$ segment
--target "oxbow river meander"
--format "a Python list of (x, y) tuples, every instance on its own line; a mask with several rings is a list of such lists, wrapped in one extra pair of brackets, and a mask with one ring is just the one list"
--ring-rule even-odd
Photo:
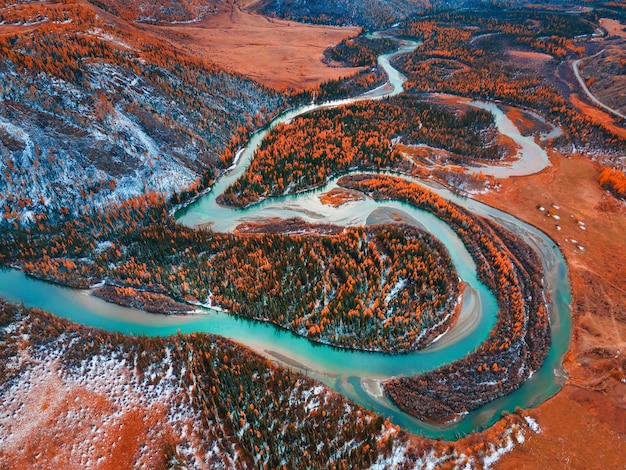
[[(427, 436), (451, 439), (491, 425), (505, 411), (536, 406), (557, 392), (565, 376), (560, 362), (568, 349), (571, 334), (570, 289), (565, 261), (553, 241), (542, 232), (510, 215), (471, 199), (464, 198), (429, 182), (417, 181), (446, 198), (477, 214), (489, 217), (514, 232), (536, 249), (542, 259), (551, 323), (552, 342), (550, 352), (543, 365), (521, 388), (466, 415), (461, 421), (444, 425), (434, 425), (423, 422), (402, 412), (383, 395), (380, 383), (393, 376), (418, 374), (463, 357), (486, 339), (496, 319), (497, 305), (494, 297), (477, 278), (474, 262), (456, 234), (439, 219), (430, 214), (400, 202), (355, 201), (336, 208), (321, 204), (318, 195), (337, 186), (337, 177), (315, 190), (269, 199), (243, 210), (226, 208), (216, 204), (216, 198), (244, 172), (255, 150), (271, 127), (318, 108), (338, 106), (360, 100), (379, 99), (401, 93), (405, 77), (389, 64), (394, 55), (412, 51), (419, 43), (404, 40), (398, 51), (380, 56), (379, 63), (390, 77), (387, 84), (356, 98), (303, 106), (285, 113), (274, 120), (269, 127), (254, 134), (246, 147), (237, 153), (236, 162), (227, 174), (216, 183), (208, 194), (177, 214), (178, 222), (190, 226), (207, 225), (216, 231), (231, 231), (240, 223), (277, 217), (281, 218), (298, 217), (310, 222), (350, 226), (361, 225), (384, 219), (391, 212), (402, 215), (404, 220), (427, 230), (447, 246), (460, 278), (468, 285), (458, 323), (436, 343), (423, 351), (399, 355), (344, 350), (317, 344), (270, 324), (238, 318), (214, 309), (203, 309), (203, 314), (187, 316), (161, 316), (109, 304), (82, 291), (65, 288), (29, 278), (17, 270), (0, 271), (0, 295), (8, 300), (43, 309), (82, 324), (135, 335), (163, 335), (201, 331), (229, 337), (272, 359), (315, 378), (362, 405), (386, 416), (406, 430)], [(516, 127), (494, 103), (473, 102), (475, 106), (492, 111), (499, 130), (514, 140), (520, 148), (517, 161), (507, 166), (488, 166), (472, 169), (499, 177), (530, 174), (539, 171), (550, 164), (546, 153), (532, 138), (521, 135)]]

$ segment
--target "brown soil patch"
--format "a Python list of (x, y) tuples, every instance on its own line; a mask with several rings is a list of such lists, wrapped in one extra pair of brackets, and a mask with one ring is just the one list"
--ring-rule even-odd
[(0, 468), (97, 468), (101, 469), (133, 468), (140, 453), (150, 454), (157, 459), (148, 458), (153, 466), (159, 464), (161, 442), (151, 441), (150, 430), (164, 427), (160, 422), (163, 417), (163, 410), (144, 407), (138, 404), (127, 410), (120, 410), (105, 393), (93, 391), (80, 385), (65, 382), (56, 373), (36, 375), (34, 386), (17, 398), (22, 405), (6, 446), (0, 449)]
[(323, 204), (328, 205), (335, 207), (338, 207), (349, 202), (361, 200), (363, 199), (363, 194), (358, 192), (342, 189), (334, 189), (321, 195), (319, 199)]
[(498, 133), (496, 139), (498, 145), (505, 150), (504, 158), (500, 161), (503, 163), (511, 162), (519, 159), (517, 155), (520, 148), (511, 137)]
[[(596, 179), (598, 171), (592, 162), (579, 157), (570, 159), (553, 154), (552, 166), (535, 176), (503, 180), (501, 190), (479, 197), (486, 202), (512, 213), (548, 233), (560, 246), (569, 266), (572, 291), (573, 336), (571, 349), (564, 362), (570, 379), (560, 394), (533, 412), (544, 432), (523, 446), (518, 447), (501, 462), (502, 468), (620, 468), (612, 464), (616, 454), (621, 465), (625, 462), (622, 443), (626, 430), (626, 388), (624, 382), (626, 339), (626, 289), (624, 285), (624, 263), (626, 259), (626, 205), (611, 196), (600, 188)], [(536, 206), (544, 206), (545, 211), (538, 210)]]
[(509, 56), (515, 59), (519, 59), (530, 62), (544, 62), (552, 60), (553, 58), (551, 55), (547, 54), (529, 51), (523, 51), (519, 50), (509, 49), (507, 52)]
[(38, 25), (20, 25), (7, 24), (3, 25), (0, 25), (0, 36), (10, 36), (18, 34), (24, 34), (32, 31), (38, 28)]
[(184, 50), (194, 55), (203, 57), (226, 68), (242, 74), (278, 90), (289, 88), (299, 90), (313, 87), (325, 81), (354, 74), (359, 69), (351, 68), (332, 68), (322, 64), (322, 55), (324, 50), (339, 43), (346, 38), (359, 35), (359, 28), (333, 27), (308, 25), (270, 18), (253, 13), (250, 0), (241, 0), (198, 23), (167, 26), (145, 26), (141, 28), (165, 37)]
[(626, 25), (621, 24), (619, 20), (604, 18), (600, 19), (600, 24), (607, 32), (609, 36), (615, 36), (623, 38), (626, 38)]
[(508, 39), (502, 38), (503, 43), (500, 45), (503, 48), (501, 57), (502, 61), (516, 68), (520, 68), (532, 74), (546, 77), (549, 81), (553, 75), (556, 62), (555, 58), (549, 54), (517, 49), (517, 46)]
[(585, 115), (593, 119), (596, 123), (601, 125), (614, 134), (623, 137), (621, 138), (626, 138), (626, 128), (620, 126), (615, 123), (615, 121), (611, 115), (599, 108), (587, 104), (578, 98), (577, 94), (571, 94), (570, 99), (571, 103), (581, 111)]
[(517, 108), (507, 107), (504, 111), (509, 119), (517, 126), (520, 131), (531, 129), (535, 127), (534, 121), (530, 119), (527, 115)]
[(421, 145), (409, 146), (402, 144), (396, 144), (396, 148), (402, 153), (404, 157), (414, 162), (427, 167), (430, 167), (436, 164), (439, 159), (449, 154), (441, 149), (436, 149), (426, 145)]
[(432, 93), (428, 95), (428, 101), (432, 102), (436, 104), (446, 105), (457, 108), (462, 109), (466, 109), (468, 105), (467, 103), (471, 102), (473, 99), (460, 96), (450, 94), (442, 93)]
[(596, 469), (623, 468), (625, 460), (624, 450), (624, 439), (604, 424), (600, 422), (583, 406), (570, 399), (558, 396), (542, 405), (540, 412), (529, 412), (531, 416), (537, 419), (542, 429), (540, 434), (527, 433), (527, 442), (517, 447), (510, 453), (503, 456), (495, 467), (504, 470), (516, 470), (522, 468), (526, 470), (565, 469), (576, 469), (585, 470)]
[(400, 144), (396, 144), (396, 149), (403, 153), (415, 158), (429, 158), (432, 154), (433, 148), (429, 146), (425, 145), (413, 145), (415, 146)]
[(545, 122), (541, 122), (537, 117), (519, 108), (502, 105), (499, 106), (511, 121), (513, 122), (523, 135), (527, 135), (539, 132), (549, 132), (552, 128), (552, 126)]

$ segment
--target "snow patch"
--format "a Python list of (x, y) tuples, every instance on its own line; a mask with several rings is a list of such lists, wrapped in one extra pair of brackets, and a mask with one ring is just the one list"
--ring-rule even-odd
[(525, 416), (524, 418), (529, 427), (532, 431), (536, 433), (540, 433), (541, 429), (537, 422), (532, 418), (528, 416)]
[(392, 289), (387, 295), (385, 298), (385, 303), (388, 304), (392, 299), (396, 297), (401, 290), (405, 288), (407, 281), (406, 279), (399, 279)]

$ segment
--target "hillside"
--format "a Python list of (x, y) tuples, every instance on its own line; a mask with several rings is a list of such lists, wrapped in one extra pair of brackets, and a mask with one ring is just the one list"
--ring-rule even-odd
[(339, 43), (346, 38), (356, 36), (359, 32), (359, 28), (306, 24), (266, 17), (254, 12), (253, 0), (238, 0), (220, 8), (216, 12), (197, 22), (168, 24), (135, 24), (143, 30), (166, 39), (190, 55), (196, 57), (202, 57), (229, 70), (239, 73), (261, 84), (280, 91), (287, 89), (302, 90), (311, 88), (329, 80), (333, 80), (356, 73), (354, 68), (325, 66), (322, 62), (324, 50)]
[[(0, 0), (0, 277), (9, 266), (81, 298), (61, 297), (58, 317), (31, 308), (21, 290), (2, 276), (1, 291), (21, 306), (0, 300), (0, 468), (490, 468), (507, 452), (496, 468), (622, 468), (626, 417), (625, 385), (626, 291), (622, 288), (626, 243), (626, 128), (617, 113), (624, 112), (624, 22), (606, 19), (595, 4), (556, 5), (556, 0), (515, 9), (518, 0), (498, 1), (498, 7), (445, 9), (451, 6), (476, 6), (496, 0), (110, 0)], [(349, 96), (377, 87), (367, 98), (389, 92), (377, 57), (411, 38), (419, 42), (412, 51), (388, 60), (405, 78), (400, 95), (331, 107), (327, 104), (284, 121), (250, 140), (259, 146), (239, 151), (253, 131), (289, 105)], [(204, 332), (204, 321), (225, 324), (224, 316), (193, 309), (209, 305), (259, 324), (240, 343)], [(419, 359), (396, 356), (383, 368), (371, 351), (404, 352), (438, 341), (430, 352), (453, 354), (427, 371)], [(316, 355), (273, 336), (274, 328), (326, 345), (362, 351)], [(118, 310), (115, 304), (91, 311), (81, 306), (91, 293), (110, 302), (161, 314), (194, 313), (186, 318)], [(290, 20), (378, 29), (394, 24), (388, 39), (356, 33), (360, 28), (298, 24)], [(240, 163), (230, 185), (216, 184), (207, 198), (191, 198), (212, 185), (235, 160)], [(116, 328), (108, 332), (74, 323), (73, 307), (99, 320), (86, 324)], [(528, 157), (542, 164), (534, 174), (516, 176), (514, 165)], [(493, 313), (482, 286), (493, 295), (494, 326), (473, 326)], [(478, 341), (483, 332), (485, 340), (454, 360), (465, 338)], [(199, 224), (192, 228), (175, 211), (185, 204)], [(51, 291), (25, 283), (28, 292), (49, 300)], [(430, 218), (437, 218), (455, 238), (442, 236)], [(474, 267), (480, 284), (465, 280), (464, 269)], [(249, 208), (245, 212), (212, 206), (214, 202)], [(136, 321), (137, 328), (117, 334), (118, 325)], [(403, 411), (384, 420), (390, 402)], [(459, 192), (451, 202), (433, 190)], [(248, 328), (235, 317), (237, 333)], [(417, 426), (409, 415), (427, 422)]]
[[(495, 5), (501, 9), (504, 4), (512, 6), (524, 4), (518, 0), (509, 0), (505, 2), (497, 2), (493, 0), (350, 0), (340, 0), (336, 2), (325, 0), (321, 1), (307, 0), (260, 0), (256, 6), (259, 12), (266, 15), (298, 21), (325, 24), (352, 25), (362, 26), (369, 30), (374, 29), (388, 27), (395, 23), (422, 13), (448, 9), (473, 8), (484, 6)], [(562, 3), (557, 0), (542, 3)]]
[(283, 97), (241, 76), (235, 75), (203, 60), (186, 56), (157, 38), (139, 33), (131, 23), (116, 20), (91, 6), (66, 3), (4, 7), (0, 14), (0, 94), (0, 209), (3, 219), (33, 218), (35, 214), (77, 211), (85, 205), (92, 206), (124, 199), (151, 191), (170, 193), (192, 185), (205, 170), (221, 165), (218, 158), (238, 129), (257, 125), (284, 103)]
[(389, 25), (414, 13), (425, 8), (430, 3), (425, 0), (367, 0), (363, 1), (349, 0), (340, 0), (336, 2), (324, 1), (292, 0), (266, 0), (259, 2), (257, 8), (263, 14), (300, 21), (318, 23), (360, 25), (369, 29)]
[(626, 112), (626, 28), (616, 19), (602, 18), (599, 25), (607, 31), (607, 37), (603, 44), (603, 48), (598, 53), (582, 62), (579, 66), (582, 75), (590, 91), (599, 101), (623, 114)]
[(441, 468), (446, 465), (455, 467), (484, 468), (538, 431), (536, 423), (522, 412), (508, 415), (488, 430), (452, 442), (424, 439), (406, 434), (385, 420), (310, 378), (291, 372), (224, 338), (205, 334), (181, 335), (164, 338), (135, 338), (83, 327), (36, 310), (16, 308), (0, 300), (0, 397), (0, 467), (5, 468), (186, 468), (234, 469), (263, 468), (323, 468), (334, 469)]
[(135, 0), (128, 1), (116, 0), (87, 0), (92, 4), (101, 8), (115, 15), (131, 21), (164, 24), (197, 22), (209, 15), (216, 13), (226, 2), (222, 0), (152, 0), (139, 2)]

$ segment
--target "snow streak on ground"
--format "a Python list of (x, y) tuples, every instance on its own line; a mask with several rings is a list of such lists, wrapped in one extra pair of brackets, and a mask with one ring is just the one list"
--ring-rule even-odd
[[(483, 435), (469, 436), (455, 444), (408, 436), (387, 421), (360, 435), (362, 423), (372, 423), (376, 416), (350, 403), (325, 386), (305, 378), (298, 378), (285, 399), (275, 402), (271, 393), (259, 398), (241, 395), (244, 404), (231, 402), (237, 420), (225, 421), (213, 406), (212, 399), (198, 401), (197, 391), (208, 378), (189, 366), (200, 352), (178, 337), (153, 343), (108, 336), (86, 328), (77, 330), (57, 324), (50, 326), (32, 313), (0, 329), (0, 468), (151, 468), (181, 464), (189, 468), (255, 468), (269, 465), (270, 448), (282, 463), (304, 452), (294, 436), (313, 437), (318, 453), (325, 452), (329, 459), (338, 463), (354, 452), (364, 452), (375, 447), (378, 451), (369, 463), (374, 470), (393, 468), (489, 468), (504, 454), (525, 441), (526, 435), (540, 430), (533, 418), (512, 415)], [(257, 447), (249, 438), (250, 429), (259, 434), (261, 422), (276, 430), (276, 443)], [(280, 375), (280, 369), (269, 367), (262, 374), (253, 373), (252, 380), (271, 383), (274, 374)], [(336, 430), (329, 434), (318, 428), (325, 421), (317, 418), (330, 412)], [(225, 363), (215, 365), (220, 371), (227, 363), (238, 369), (242, 363), (224, 359)], [(217, 349), (216, 361), (225, 345), (206, 343)], [(189, 361), (180, 365), (181, 346)], [(244, 424), (233, 429), (241, 417)], [(209, 389), (204, 389), (203, 396), (210, 397)], [(306, 460), (293, 460), (302, 465)], [(272, 408), (280, 402), (280, 409)]]
[[(163, 448), (169, 444), (198, 467), (204, 467), (217, 457), (217, 466), (225, 460), (221, 457), (225, 446), (217, 437), (213, 442), (205, 442), (201, 432), (202, 424), (186, 393), (181, 393), (180, 379), (173, 374), (170, 354), (148, 374), (139, 375), (134, 365), (127, 362), (126, 354), (116, 350), (80, 361), (75, 367), (65, 367), (62, 362), (68, 344), (82, 340), (76, 336), (64, 336), (44, 346), (32, 346), (27, 335), (22, 336), (18, 355), (8, 363), (9, 373), (15, 377), (0, 386), (0, 467), (13, 468), (124, 468), (131, 463), (137, 468), (153, 468), (163, 461)], [(19, 326), (12, 324), (10, 329), (18, 330)]]

